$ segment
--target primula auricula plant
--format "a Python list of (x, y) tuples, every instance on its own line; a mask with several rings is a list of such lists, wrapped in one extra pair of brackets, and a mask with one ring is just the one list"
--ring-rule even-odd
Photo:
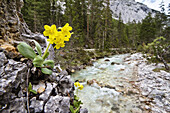
[(82, 90), (84, 88), (83, 85), (78, 82), (76, 82), (75, 81), (74, 86), (77, 87), (77, 91), (78, 89)]
[(49, 50), (50, 44), (55, 44), (55, 47), (53, 48), (60, 49), (60, 47), (64, 47), (65, 45), (65, 41), (69, 41), (69, 39), (73, 33), (71, 33), (72, 29), (72, 28), (67, 22), (64, 27), (59, 27), (57, 30), (56, 25), (53, 24), (52, 26), (45, 25), (44, 27), (45, 31), (43, 32), (44, 36), (48, 36), (49, 38), (47, 40), (49, 43), (46, 49), (44, 54), (42, 56), (42, 49), (40, 45), (37, 41), (34, 40), (35, 46), (36, 46), (35, 48), (38, 53), (38, 55), (35, 53), (31, 46), (30, 46), (24, 42), (21, 43), (17, 46), (18, 50), (24, 57), (29, 58), (33, 60), (33, 65), (36, 67), (40, 67), (42, 72), (45, 74), (52, 74), (52, 70), (48, 68), (53, 68), (54, 66), (54, 61), (52, 60), (44, 60), (48, 57), (49, 53)]
[(70, 109), (72, 113), (78, 113), (80, 108), (80, 105), (84, 103), (80, 102), (82, 101), (78, 99), (80, 98), (76, 96), (77, 94), (78, 96), (78, 90), (82, 90), (84, 88), (83, 85), (78, 82), (75, 82), (74, 85), (76, 87), (76, 95), (75, 94), (74, 97), (73, 105), (75, 106), (70, 105)]

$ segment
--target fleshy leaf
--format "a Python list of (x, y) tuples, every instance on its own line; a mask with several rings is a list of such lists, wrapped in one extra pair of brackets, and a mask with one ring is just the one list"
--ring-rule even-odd
[(42, 63), (52, 67), (53, 69), (54, 65), (54, 61), (52, 60), (47, 60)]
[(37, 92), (36, 91), (31, 89), (30, 92), (35, 93), (33, 94), (37, 94)]
[(74, 109), (72, 105), (70, 105), (70, 109), (71, 113), (74, 113)]
[(40, 45), (37, 41), (34, 40), (35, 45), (36, 47), (35, 48), (39, 55), (41, 56), (42, 54), (42, 49)]
[(31, 89), (32, 91), (32, 85), (30, 81), (29, 84), (28, 89), (29, 93)]
[(43, 65), (43, 63), (44, 59), (40, 56), (39, 55), (35, 57), (33, 61), (34, 66), (37, 67), (42, 67)]
[(74, 100), (73, 103), (74, 107), (78, 108), (77, 107), (79, 106), (77, 101)]
[(17, 46), (18, 50), (23, 56), (27, 58), (34, 59), (36, 56), (36, 54), (32, 48), (32, 47), (27, 44), (28, 43), (23, 42), (21, 43)]
[(52, 74), (52, 70), (51, 70), (47, 68), (41, 68), (41, 70), (44, 74), (48, 74), (51, 75)]

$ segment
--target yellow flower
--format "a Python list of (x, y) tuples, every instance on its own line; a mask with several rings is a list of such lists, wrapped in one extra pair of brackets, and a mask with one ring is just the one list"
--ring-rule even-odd
[(69, 39), (73, 33), (70, 33), (70, 32), (72, 29), (71, 25), (70, 27), (68, 23), (66, 23), (64, 27), (61, 28), (61, 31), (66, 38), (65, 37), (65, 41), (69, 41)]
[(76, 82), (74, 83), (75, 87), (79, 87), (80, 85), (80, 83), (78, 82)]
[(47, 25), (44, 26), (45, 31), (43, 32), (44, 36), (49, 36), (49, 40), (50, 39), (54, 38), (52, 37), (55, 36), (57, 32), (56, 25), (53, 24), (51, 27)]
[(64, 41), (69, 41), (69, 39), (73, 33), (70, 33), (70, 32), (72, 29), (71, 25), (70, 27), (68, 23), (66, 23), (64, 27), (60, 28), (57, 28), (62, 30), (60, 31), (59, 32), (56, 28), (56, 25), (53, 24), (51, 27), (47, 25), (44, 26), (45, 31), (43, 32), (44, 36), (48, 36), (50, 38), (48, 39), (46, 40), (51, 44), (55, 44), (55, 47), (53, 48), (60, 49), (60, 47), (65, 47), (65, 45)]
[(82, 84), (77, 88), (81, 90), (84, 88)]
[(65, 47), (65, 43), (63, 42), (59, 42), (61, 43), (57, 43), (54, 48), (59, 49), (61, 48), (59, 47)]
[(77, 88), (81, 90), (84, 88), (83, 85), (78, 82), (76, 82), (74, 83), (75, 87), (79, 87)]

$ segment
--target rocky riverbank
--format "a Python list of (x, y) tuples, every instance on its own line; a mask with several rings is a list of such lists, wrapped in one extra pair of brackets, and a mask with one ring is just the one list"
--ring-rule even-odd
[[(53, 70), (53, 74), (49, 76), (50, 75), (46, 75), (42, 74), (38, 68), (33, 67), (32, 63), (27, 59), (23, 59), (22, 56), (17, 53), (18, 55), (16, 59), (12, 59), (8, 57), (9, 52), (4, 49), (1, 48), (0, 51), (0, 112), (3, 113), (17, 112), (18, 113), (28, 113), (26, 112), (35, 113), (41, 113), (39, 112), (48, 113), (70, 113), (70, 105), (73, 104), (74, 96), (74, 87), (73, 83), (70, 78), (70, 76), (65, 70), (61, 70), (60, 66), (55, 66)], [(28, 82), (32, 83), (32, 89), (36, 91), (37, 95), (32, 93), (27, 91), (28, 86)], [(80, 109), (80, 113), (87, 113), (87, 109)]]
[[(125, 59), (126, 63), (130, 64), (134, 64), (136, 65), (136, 69), (137, 79), (134, 84), (138, 87), (141, 93), (140, 94), (139, 101), (146, 104), (143, 109), (145, 109), (151, 112), (152, 113), (169, 113), (170, 111), (170, 86), (169, 88), (170, 82), (170, 73), (163, 70), (161, 70), (158, 72), (153, 71), (156, 69), (161, 69), (165, 66), (164, 65), (160, 63), (158, 65), (154, 64), (156, 63), (148, 64), (146, 59), (143, 56), (143, 54), (137, 53), (136, 54), (132, 54), (131, 56)], [(143, 113), (142, 110), (140, 111), (137, 112), (139, 113)]]
[(143, 54), (139, 53), (135, 53), (133, 54), (129, 54), (115, 55), (107, 57), (100, 59), (93, 63), (93, 66), (89, 66), (81, 70), (76, 72), (72, 75), (72, 79), (81, 81), (84, 85), (84, 89), (79, 92), (79, 96), (83, 103), (83, 107), (88, 109), (89, 113), (94, 113), (98, 112), (105, 113), (118, 113), (116, 112), (125, 113), (169, 113), (169, 101), (168, 96), (169, 98), (169, 76), (170, 78), (169, 72), (164, 71), (160, 69), (160, 72), (155, 72), (155, 69), (162, 68), (164, 64), (157, 64), (159, 65), (152, 64), (148, 64), (148, 62), (143, 56)]

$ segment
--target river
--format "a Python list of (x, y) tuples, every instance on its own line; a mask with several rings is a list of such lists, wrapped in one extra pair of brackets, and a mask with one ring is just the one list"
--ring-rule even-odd
[(138, 98), (139, 98), (140, 93), (137, 86), (135, 86), (134, 82), (137, 78), (137, 74), (136, 65), (132, 63), (127, 63), (124, 59), (131, 55), (129, 54), (123, 54), (121, 55), (115, 55), (110, 57), (106, 57), (97, 61), (93, 63), (93, 66), (85, 67), (87, 68), (76, 72), (72, 75), (72, 80), (74, 81), (76, 80), (83, 81), (82, 84), (84, 85), (84, 89), (78, 92), (78, 96), (83, 103), (82, 107), (88, 109), (89, 113), (137, 113), (140, 109), (141, 104)]

